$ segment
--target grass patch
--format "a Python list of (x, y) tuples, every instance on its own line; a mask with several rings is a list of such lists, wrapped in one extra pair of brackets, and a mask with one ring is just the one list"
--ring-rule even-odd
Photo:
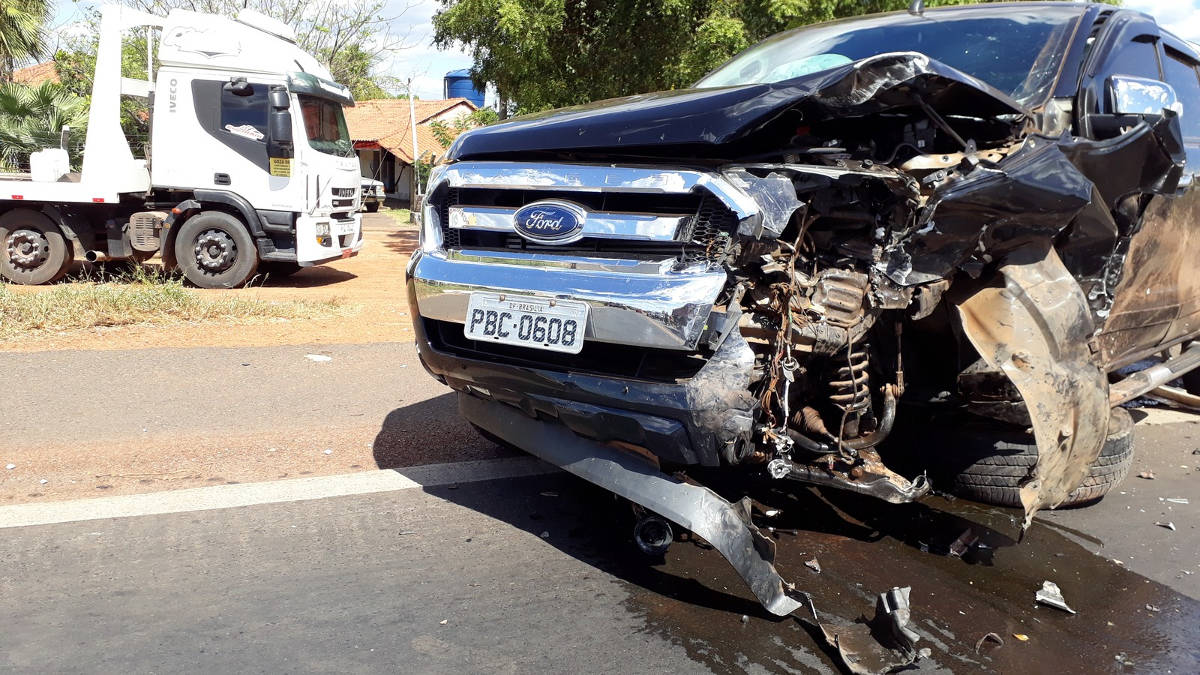
[(32, 333), (135, 325), (164, 325), (207, 322), (240, 323), (326, 318), (351, 313), (353, 308), (336, 299), (313, 301), (267, 301), (216, 292), (202, 293), (183, 286), (182, 280), (139, 265), (128, 272), (76, 280), (45, 289), (14, 291), (9, 285), (0, 283), (0, 340), (12, 340)]
[(412, 212), (408, 209), (389, 209), (383, 212), (383, 213), (392, 219), (395, 224), (400, 227), (411, 227), (415, 224), (412, 221)]

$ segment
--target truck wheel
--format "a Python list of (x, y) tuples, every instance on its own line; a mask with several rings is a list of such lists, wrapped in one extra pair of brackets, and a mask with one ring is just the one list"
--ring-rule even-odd
[(177, 263), (187, 279), (200, 288), (235, 288), (244, 285), (256, 271), (258, 261), (257, 250), (253, 240), (243, 223), (232, 215), (218, 211), (206, 211), (186, 220), (176, 235), (174, 249)]
[[(1020, 507), (1020, 486), (1037, 460), (1038, 450), (1032, 434), (1020, 429), (987, 423), (978, 425), (970, 422), (954, 430), (953, 437), (939, 439), (940, 447), (945, 448), (944, 459), (958, 471), (952, 478), (952, 491), (957, 495), (980, 502), (1002, 506)], [(1128, 411), (1118, 408), (1112, 411), (1107, 438), (1099, 456), (1080, 485), (1069, 496), (1062, 506), (1080, 505), (1098, 500), (1126, 477), (1132, 465), (1133, 453), (1133, 423)]]
[(369, 213), (375, 213), (379, 211), (380, 205), (378, 202), (373, 203), (368, 203), (364, 205), (365, 210)]
[(0, 256), (0, 275), (14, 283), (28, 285), (46, 284), (57, 280), (66, 274), (73, 261), (73, 247), (53, 221), (42, 213), (29, 209), (15, 209), (0, 215), (0, 242), (3, 246)]

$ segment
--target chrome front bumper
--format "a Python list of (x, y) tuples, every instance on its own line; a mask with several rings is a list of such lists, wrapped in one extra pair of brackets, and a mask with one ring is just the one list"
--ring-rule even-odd
[(520, 255), (494, 251), (446, 250), (416, 251), (408, 269), (422, 318), (465, 324), (469, 297), (472, 292), (495, 292), (587, 302), (590, 307), (586, 340), (660, 349), (695, 350), (718, 295), (726, 281), (726, 272), (703, 263), (679, 269), (676, 259), (655, 262), (584, 258), (574, 256)]

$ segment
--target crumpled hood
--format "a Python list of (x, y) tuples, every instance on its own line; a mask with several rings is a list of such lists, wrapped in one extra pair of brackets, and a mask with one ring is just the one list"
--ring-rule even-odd
[(719, 145), (734, 142), (758, 130), (789, 109), (803, 104), (819, 117), (850, 117), (915, 105), (918, 97), (944, 115), (962, 114), (977, 117), (1029, 114), (1021, 105), (990, 85), (920, 53), (906, 52), (880, 55), (784, 82), (709, 89), (692, 89), (645, 94), (530, 115), (465, 133), (457, 139), (447, 154), (453, 160), (522, 152), (590, 150), (700, 144)]

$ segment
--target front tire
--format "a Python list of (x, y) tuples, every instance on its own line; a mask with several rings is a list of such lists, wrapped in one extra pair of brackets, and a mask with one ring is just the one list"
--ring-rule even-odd
[(370, 213), (374, 213), (379, 212), (380, 204), (376, 202), (377, 203), (368, 203), (364, 205), (366, 212)]
[(218, 211), (205, 211), (185, 221), (175, 237), (174, 251), (176, 260), (185, 277), (196, 286), (203, 288), (235, 288), (243, 286), (254, 274), (258, 265), (257, 250), (253, 239), (244, 224), (232, 215)]
[[(1038, 449), (1031, 433), (1017, 428), (977, 423), (964, 425), (940, 444), (946, 451), (946, 461), (957, 463), (957, 472), (952, 479), (952, 492), (958, 496), (993, 505), (1020, 507), (1020, 487), (1038, 460)], [(1092, 465), (1083, 481), (1060, 506), (1075, 506), (1099, 500), (1126, 477), (1132, 465), (1133, 455), (1133, 424), (1129, 413), (1120, 407), (1112, 410), (1107, 438), (1098, 457)]]
[(55, 281), (65, 276), (73, 261), (74, 252), (71, 244), (52, 220), (40, 212), (30, 209), (21, 208), (9, 211), (0, 216), (0, 273), (4, 278), (14, 283), (26, 285), (39, 285)]

